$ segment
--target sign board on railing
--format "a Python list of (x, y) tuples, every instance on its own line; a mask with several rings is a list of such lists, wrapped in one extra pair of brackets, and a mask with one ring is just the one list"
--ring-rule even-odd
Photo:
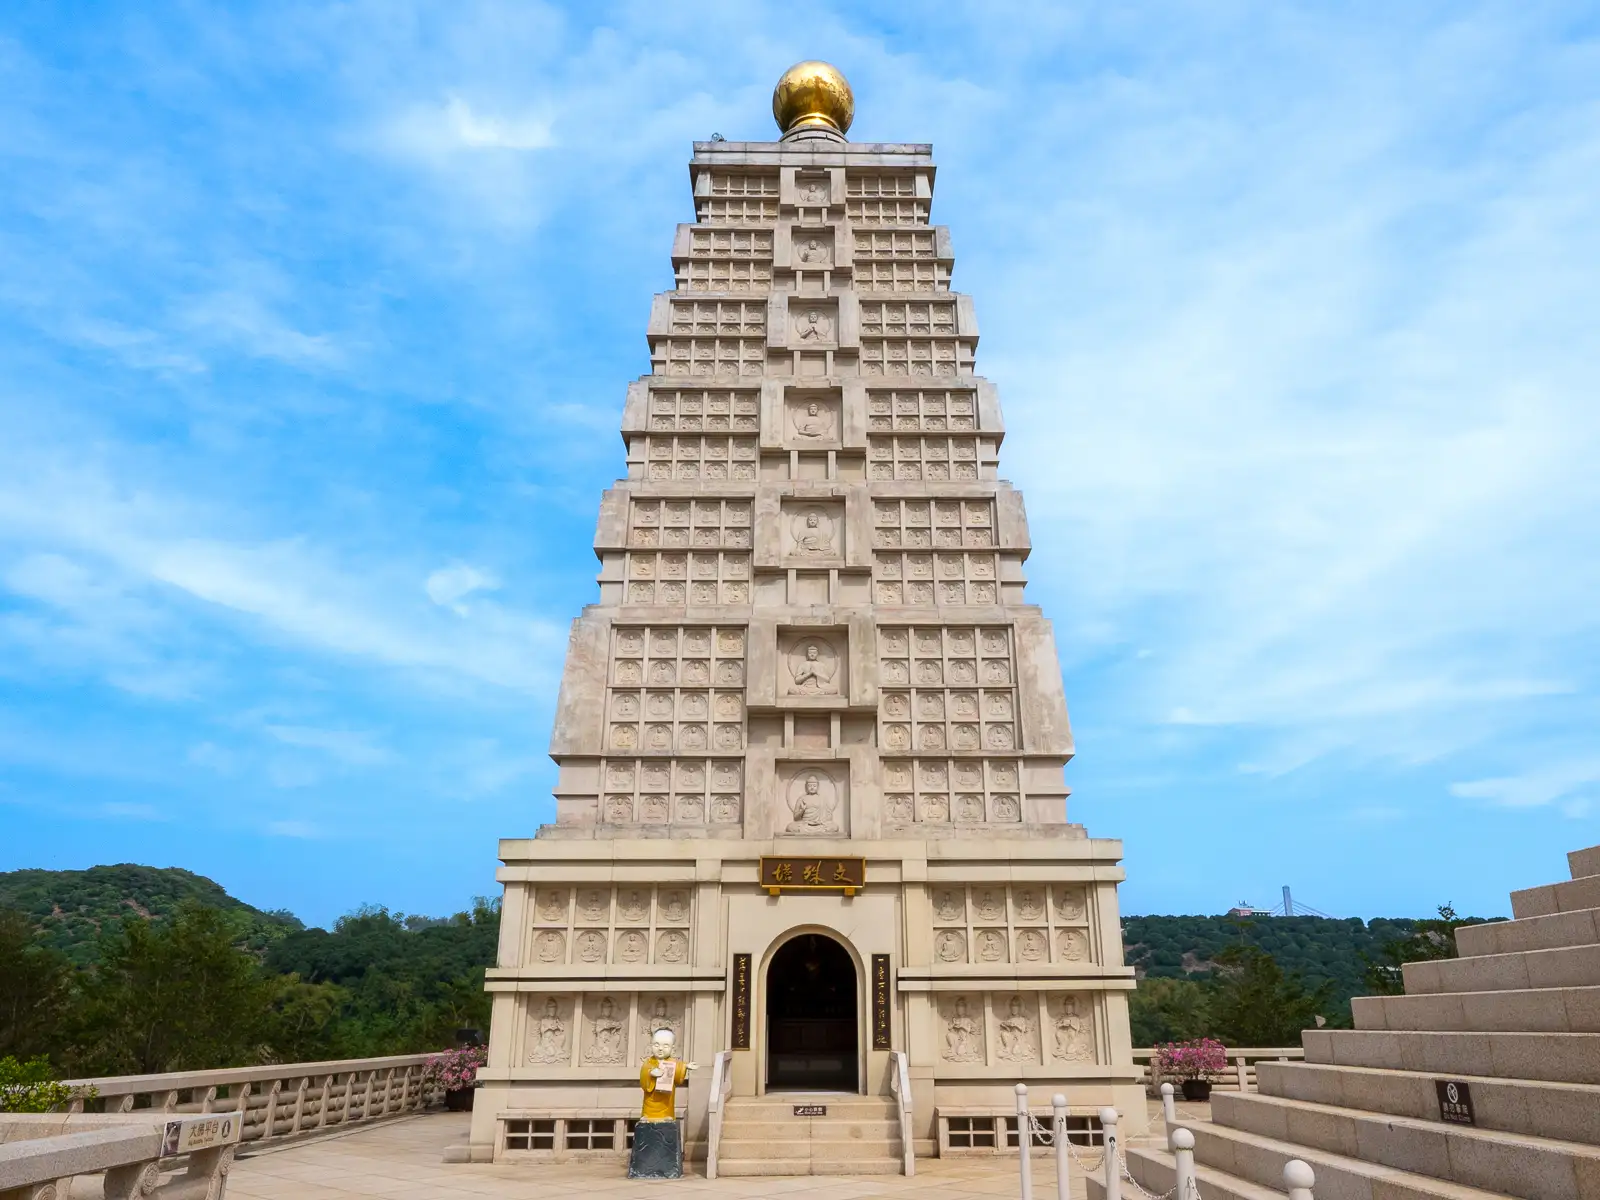
[(237, 1113), (209, 1115), (173, 1119), (165, 1122), (161, 1152), (163, 1158), (187, 1154), (239, 1142), (242, 1121)]

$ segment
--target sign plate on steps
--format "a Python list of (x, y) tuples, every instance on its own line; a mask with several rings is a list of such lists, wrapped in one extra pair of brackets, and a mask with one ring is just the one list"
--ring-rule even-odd
[(1441, 1122), (1475, 1126), (1475, 1119), (1469, 1086), (1465, 1081), (1436, 1080), (1436, 1087)]
[(827, 1106), (819, 1104), (798, 1104), (793, 1106), (793, 1115), (797, 1117), (825, 1117), (827, 1113)]

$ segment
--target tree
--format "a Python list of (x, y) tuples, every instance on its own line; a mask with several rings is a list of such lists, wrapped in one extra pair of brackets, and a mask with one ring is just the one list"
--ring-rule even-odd
[(96, 1074), (139, 1074), (240, 1065), (259, 1061), (271, 1052), (264, 1048), (271, 991), (252, 955), (235, 947), (241, 931), (226, 913), (187, 901), (165, 923), (127, 922), (100, 948), (99, 963), (86, 980), (74, 1038), (73, 1055), (78, 1071)]
[(1400, 938), (1389, 940), (1380, 945), (1375, 956), (1364, 955), (1365, 964), (1364, 979), (1372, 993), (1382, 995), (1398, 995), (1404, 993), (1403, 963), (1453, 959), (1458, 956), (1455, 933), (1463, 925), (1483, 923), (1479, 920), (1460, 918), (1450, 903), (1438, 907), (1438, 919), (1418, 920), (1409, 934)]
[(36, 943), (31, 920), (23, 913), (0, 909), (0, 1058), (30, 1059), (54, 1050), (57, 1031), (71, 999), (70, 965), (64, 955)]
[(1318, 1016), (1325, 1017), (1332, 1004), (1332, 982), (1326, 981), (1310, 990), (1298, 973), (1286, 973), (1271, 955), (1253, 946), (1243, 945), (1227, 948), (1216, 957), (1219, 972), (1209, 1004), (1210, 1034), (1231, 1045), (1257, 1047), (1298, 1044), (1302, 1030), (1316, 1026)]
[(1204, 1036), (1210, 1029), (1207, 988), (1204, 982), (1153, 977), (1145, 977), (1129, 999), (1130, 1020), (1134, 1045), (1144, 1047), (1168, 1042), (1190, 1040)]

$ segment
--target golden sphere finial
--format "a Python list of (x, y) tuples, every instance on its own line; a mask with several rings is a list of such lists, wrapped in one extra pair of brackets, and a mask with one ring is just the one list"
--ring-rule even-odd
[(784, 135), (796, 129), (815, 128), (830, 130), (842, 135), (848, 131), (854, 114), (853, 92), (843, 74), (829, 63), (812, 60), (798, 63), (788, 69), (778, 81), (773, 94), (773, 114)]

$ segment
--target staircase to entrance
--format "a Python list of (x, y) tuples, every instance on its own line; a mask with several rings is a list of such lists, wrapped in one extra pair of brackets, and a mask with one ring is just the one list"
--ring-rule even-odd
[[(1354, 999), (1355, 1029), (1306, 1031), (1304, 1063), (1258, 1063), (1260, 1094), (1213, 1094), (1211, 1122), (1191, 1122), (1198, 1181), (1206, 1200), (1271, 1200), (1288, 1159), (1304, 1159), (1316, 1173), (1316, 1196), (1409, 1200), (1589, 1200), (1600, 1195), (1600, 845), (1569, 854), (1571, 879), (1511, 894), (1514, 920), (1458, 929), (1458, 959), (1405, 964), (1405, 995)], [(1127, 1169), (1141, 1187), (1158, 1195), (1175, 1184), (1174, 1157), (1161, 1145), (1128, 1147)], [(1089, 1200), (1101, 1200), (1105, 1189), (1091, 1179)]]
[[(724, 1106), (716, 1172), (721, 1176), (765, 1176), (901, 1174), (904, 1166), (899, 1103), (897, 1098), (806, 1092), (726, 1099)], [(825, 1115), (796, 1115), (797, 1110), (824, 1108)]]

